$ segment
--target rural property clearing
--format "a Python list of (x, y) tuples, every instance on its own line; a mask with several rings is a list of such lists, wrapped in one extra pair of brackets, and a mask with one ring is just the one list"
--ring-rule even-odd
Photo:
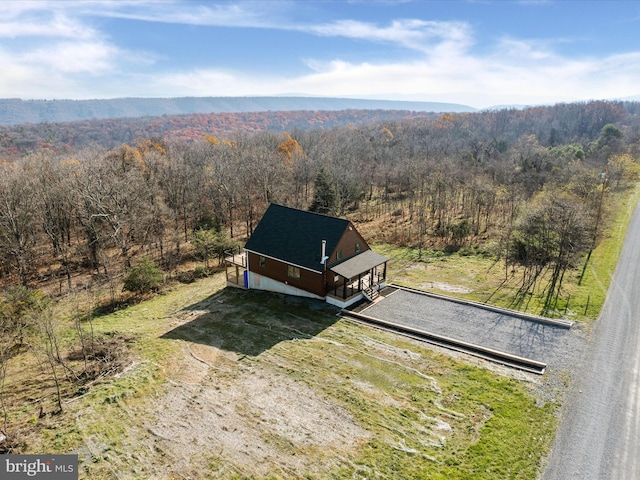
[(181, 285), (142, 304), (93, 320), (97, 331), (118, 332), (134, 339), (129, 343), (134, 361), (118, 376), (93, 387), (89, 392), (66, 403), (65, 414), (40, 420), (42, 428), (29, 444), (32, 451), (77, 452), (80, 456), (80, 477), (95, 479), (128, 478), (406, 478), (454, 479), (535, 478), (552, 441), (556, 423), (557, 403), (538, 396), (535, 378), (503, 369), (493, 371), (480, 361), (456, 358), (416, 341), (341, 319), (325, 303), (221, 287), (224, 279), (219, 275), (188, 285)]

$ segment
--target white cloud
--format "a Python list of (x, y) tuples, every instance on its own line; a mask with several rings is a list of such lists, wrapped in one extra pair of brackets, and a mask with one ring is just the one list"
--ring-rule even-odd
[(138, 0), (131, 1), (102, 1), (64, 2), (77, 9), (83, 15), (91, 15), (101, 17), (117, 18), (150, 22), (204, 26), (282, 28), (283, 22), (276, 19), (277, 11), (288, 5), (294, 5), (290, 2), (264, 1), (223, 2), (219, 3), (211, 2), (200, 4), (181, 1), (159, 0), (142, 1)]
[(73, 78), (49, 71), (36, 64), (27, 63), (20, 61), (6, 51), (0, 50), (0, 63), (3, 67), (3, 73), (0, 77), (0, 96), (33, 99), (44, 98), (75, 98), (86, 97), (83, 93), (83, 88)]
[(59, 2), (79, 8), (78, 12), (87, 15), (163, 23), (218, 27), (257, 28), (297, 31), (321, 36), (350, 38), (378, 42), (394, 43), (404, 47), (424, 52), (429, 51), (436, 45), (454, 45), (458, 48), (466, 47), (471, 43), (469, 27), (465, 22), (441, 22), (412, 19), (393, 20), (388, 26), (379, 26), (374, 24), (352, 20), (340, 20), (332, 23), (320, 24), (302, 24), (293, 22), (287, 18), (287, 14), (300, 7), (295, 1), (268, 1), (229, 2), (200, 4), (170, 1), (142, 1), (96, 2), (86, 1), (79, 4), (71, 2)]
[(465, 22), (440, 22), (411, 19), (394, 20), (387, 26), (380, 26), (370, 23), (352, 20), (340, 20), (332, 23), (320, 24), (302, 24), (293, 22), (286, 17), (286, 13), (301, 6), (292, 1), (261, 1), (196, 5), (185, 9), (185, 3), (149, 1), (147, 2), (115, 2), (106, 4), (91, 2), (84, 3), (84, 13), (100, 16), (138, 20), (142, 21), (203, 26), (276, 29), (303, 32), (320, 36), (349, 38), (377, 42), (394, 43), (409, 49), (426, 52), (437, 46), (464, 48), (471, 43), (469, 27)]
[[(3, 73), (0, 83), (0, 97), (15, 96), (26, 98), (75, 98), (100, 97), (112, 80), (105, 80), (102, 87), (96, 80), (96, 76), (118, 74), (123, 66), (134, 63), (138, 65), (153, 61), (153, 55), (146, 55), (142, 61), (135, 52), (123, 51), (112, 44), (104, 34), (77, 16), (77, 9), (72, 8), (85, 4), (74, 2), (49, 2), (29, 1), (14, 2), (0, 2), (0, 44)], [(86, 2), (94, 5), (100, 2)]]
[(87, 39), (97, 36), (97, 32), (93, 29), (86, 26), (75, 20), (71, 19), (64, 15), (56, 14), (49, 18), (27, 18), (11, 20), (0, 20), (0, 37), (12, 38), (25, 37), (53, 37), (75, 39)]
[[(209, 70), (197, 70), (190, 72), (165, 74), (156, 76), (149, 78), (147, 84), (150, 90), (160, 92), (164, 91), (179, 92), (184, 92), (179, 95), (192, 96), (223, 96), (244, 95), (244, 93), (235, 93), (233, 92), (243, 91), (247, 82), (237, 75), (227, 72), (211, 69)], [(255, 83), (249, 82), (248, 88), (252, 88), (256, 87)]]
[(410, 95), (415, 99), (464, 103), (481, 108), (497, 104), (533, 104), (585, 100), (597, 98), (619, 98), (637, 93), (637, 78), (640, 78), (640, 53), (613, 56), (602, 59), (571, 60), (550, 54), (547, 62), (543, 61), (537, 49), (532, 48), (529, 53), (518, 58), (518, 62), (503, 61), (497, 52), (489, 58), (478, 58), (467, 54), (448, 58), (443, 56), (410, 62), (376, 64), (368, 63), (352, 63), (339, 60), (327, 63), (314, 63), (314, 72), (293, 78), (257, 78), (232, 72), (200, 71), (167, 78), (159, 78), (158, 83), (166, 82), (170, 90), (179, 87), (188, 88), (191, 95), (271, 95), (289, 92), (302, 92), (316, 95), (366, 97), (399, 97)]
[(471, 44), (469, 28), (465, 23), (457, 22), (437, 22), (412, 19), (413, 20), (395, 20), (387, 27), (380, 27), (373, 24), (350, 20), (345, 20), (332, 23), (313, 26), (304, 30), (323, 36), (334, 36), (397, 44), (407, 48), (427, 53), (431, 52), (435, 48), (441, 48), (447, 45), (447, 49), (462, 50)]
[(553, 61), (557, 60), (555, 53), (547, 46), (547, 42), (517, 39), (509, 37), (504, 37), (496, 44), (494, 56), (499, 55), (504, 60), (508, 58), (512, 61), (528, 62), (533, 61)]
[(83, 23), (73, 16), (73, 9), (69, 12), (59, 8), (65, 2), (48, 3), (50, 2), (26, 1), (18, 2), (12, 1), (0, 2), (0, 38), (41, 37), (49, 37), (79, 39), (87, 39), (96, 37), (100, 34), (93, 28)]
[(119, 50), (103, 42), (61, 42), (56, 44), (35, 50), (25, 54), (20, 59), (25, 63), (38, 65), (60, 73), (72, 73), (85, 72), (95, 74), (106, 72), (114, 68), (115, 60)]

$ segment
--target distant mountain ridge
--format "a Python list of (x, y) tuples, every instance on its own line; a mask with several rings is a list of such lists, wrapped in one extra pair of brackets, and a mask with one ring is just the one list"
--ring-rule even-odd
[(292, 97), (190, 97), (168, 98), (128, 98), (81, 100), (40, 100), (0, 99), (0, 125), (15, 125), (24, 123), (67, 122), (82, 120), (202, 113), (233, 113), (279, 111), (317, 111), (364, 110), (398, 110), (441, 113), (446, 112), (456, 113), (477, 111), (477, 109), (461, 104), (433, 102), (359, 99), (343, 98), (290, 96)]

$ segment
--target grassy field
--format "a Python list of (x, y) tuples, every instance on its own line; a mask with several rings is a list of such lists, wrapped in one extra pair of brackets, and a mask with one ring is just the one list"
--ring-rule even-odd
[(97, 384), (82, 396), (66, 400), (64, 414), (31, 419), (37, 428), (28, 441), (28, 452), (77, 452), (80, 456), (80, 478), (102, 479), (119, 478), (478, 478), (534, 478), (554, 436), (557, 405), (536, 400), (523, 382), (437, 352), (417, 342), (338, 318), (325, 304), (223, 287), (221, 274), (190, 285), (182, 285), (141, 304), (93, 320), (95, 331), (117, 333), (129, 338), (130, 362), (121, 374)]

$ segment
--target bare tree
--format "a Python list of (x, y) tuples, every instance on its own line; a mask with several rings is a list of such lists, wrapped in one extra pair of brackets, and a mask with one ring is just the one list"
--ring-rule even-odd
[(27, 285), (34, 255), (33, 247), (37, 239), (37, 226), (35, 188), (32, 172), (28, 171), (23, 164), (0, 164), (0, 247), (11, 260), (22, 284)]
[(509, 245), (510, 250), (507, 255), (507, 259), (524, 267), (520, 289), (515, 304), (521, 304), (526, 295), (533, 292), (537, 283), (545, 271), (549, 271), (548, 281), (543, 290), (546, 291), (544, 309), (551, 309), (556, 306), (567, 269), (576, 267), (579, 259), (589, 247), (592, 230), (590, 216), (579, 199), (566, 193), (555, 191), (551, 192), (543, 192), (526, 210), (515, 226)]
[[(67, 160), (58, 161), (50, 156), (46, 155), (41, 155), (30, 159), (31, 170), (34, 174), (35, 185), (34, 192), (39, 220), (46, 235), (51, 243), (53, 257), (59, 259), (65, 277), (67, 281), (67, 287), (71, 290), (71, 274), (70, 265), (72, 249), (71, 240), (71, 232), (75, 209), (70, 179), (76, 162)], [(59, 289), (62, 290), (62, 279)]]
[[(144, 244), (151, 228), (153, 229), (155, 192), (150, 190), (144, 176), (144, 164), (139, 153), (127, 146), (106, 155), (91, 155), (82, 159), (74, 180), (79, 203), (78, 216), (87, 233), (89, 245), (94, 263), (99, 263), (99, 251), (108, 246), (114, 246), (118, 248), (125, 267), (130, 267), (133, 254), (132, 249), (137, 245)], [(105, 263), (102, 263), (106, 275), (108, 274)]]
[(43, 354), (45, 357), (51, 372), (51, 377), (53, 380), (56, 392), (56, 396), (58, 411), (63, 412), (61, 376), (57, 367), (63, 363), (59, 350), (57, 335), (52, 312), (46, 310), (33, 313), (33, 321), (38, 332), (34, 345), (36, 354)]

